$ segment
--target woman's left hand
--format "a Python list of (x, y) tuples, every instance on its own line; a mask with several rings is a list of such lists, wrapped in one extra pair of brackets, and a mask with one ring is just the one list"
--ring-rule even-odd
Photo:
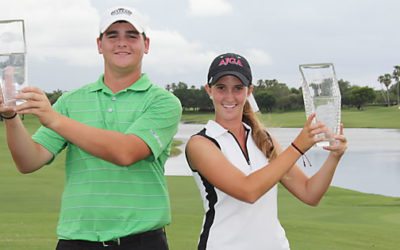
[(334, 135), (333, 137), (335, 140), (328, 146), (322, 147), (326, 150), (331, 151), (331, 154), (336, 157), (341, 158), (342, 156), (345, 152), (347, 148), (347, 140), (343, 132), (343, 124), (340, 124), (340, 132), (338, 135)]

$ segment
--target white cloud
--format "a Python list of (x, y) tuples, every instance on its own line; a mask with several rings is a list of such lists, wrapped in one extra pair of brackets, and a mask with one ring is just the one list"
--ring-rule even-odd
[(218, 16), (226, 14), (231, 12), (233, 9), (232, 5), (226, 0), (189, 0), (189, 10), (190, 14), (197, 16)]
[(0, 4), (0, 16), (4, 19), (25, 19), (25, 25), (27, 45), (27, 50), (30, 60), (49, 60), (53, 59), (65, 61), (66, 63), (81, 66), (92, 66), (98, 64), (99, 58), (96, 56), (97, 52), (95, 40), (97, 35), (99, 18), (97, 10), (92, 7), (89, 0), (76, 1), (62, 0), (39, 0), (35, 1), (25, 0), (16, 0), (14, 1), (3, 1)]
[(257, 65), (261, 66), (266, 65), (270, 65), (272, 62), (271, 57), (265, 51), (258, 49), (253, 48), (246, 51), (246, 57), (251, 65)]
[(203, 66), (209, 64), (216, 53), (210, 51), (206, 51), (200, 43), (195, 42), (191, 42), (186, 39), (179, 33), (175, 31), (149, 30), (150, 44), (150, 49), (149, 53), (145, 58), (145, 65), (151, 67), (160, 74), (169, 75), (183, 74), (195, 71), (205, 72), (204, 69), (199, 68), (199, 65)]
[[(181, 81), (189, 81), (188, 84), (203, 84), (205, 80), (209, 65), (214, 58), (219, 54), (231, 51), (226, 48), (218, 51), (214, 51), (207, 48), (207, 44), (194, 41), (190, 41), (177, 31), (165, 30), (149, 30), (150, 44), (150, 49), (149, 54), (144, 57), (144, 62), (145, 72), (150, 72), (154, 75), (160, 76), (162, 82), (174, 81), (171, 79), (177, 79)], [(261, 67), (272, 64), (272, 60), (268, 53), (263, 50), (256, 48), (251, 48), (243, 51), (231, 50), (233, 52), (242, 54), (246, 57), (253, 68)]]
[[(25, 19), (27, 39), (30, 82), (37, 83), (51, 82), (49, 89), (64, 88), (72, 82), (80, 84), (93, 80), (102, 70), (102, 57), (98, 55), (95, 40), (98, 34), (99, 11), (116, 4), (132, 5), (144, 14), (148, 14), (147, 20), (154, 33), (149, 35), (151, 39), (150, 54), (145, 56), (143, 68), (156, 81), (161, 83), (182, 81), (195, 84), (203, 82), (212, 59), (218, 54), (230, 51), (242, 54), (248, 59), (252, 67), (255, 79), (277, 79), (288, 84), (298, 84), (299, 80), (298, 64), (309, 62), (330, 61), (334, 63), (339, 77), (358, 85), (371, 84), (381, 86), (376, 80), (379, 75), (392, 71), (394, 65), (398, 64), (398, 56), (395, 52), (399, 41), (399, 34), (394, 31), (400, 17), (396, 11), (399, 7), (399, 0), (386, 0), (382, 8), (376, 8), (376, 0), (363, 0), (345, 1), (323, 4), (315, 0), (304, 3), (300, 1), (253, 1), (201, 0), (178, 1), (110, 0), (14, 0), (12, 1), (0, 1), (0, 19)], [(187, 17), (181, 15), (186, 11), (190, 12)], [(59, 78), (64, 72), (68, 77)], [(196, 15), (208, 18), (192, 18)], [(57, 77), (57, 83), (52, 82)]]
[(149, 30), (150, 44), (150, 49), (149, 54), (144, 57), (144, 72), (150, 72), (154, 79), (162, 83), (174, 82), (178, 80), (190, 84), (200, 85), (204, 84), (210, 63), (217, 55), (230, 51), (241, 54), (247, 58), (255, 73), (259, 69), (272, 64), (271, 56), (263, 50), (256, 48), (246, 49), (242, 51), (232, 50), (225, 48), (221, 50), (215, 51), (208, 49), (206, 44), (194, 41), (190, 41), (177, 31), (165, 30)]

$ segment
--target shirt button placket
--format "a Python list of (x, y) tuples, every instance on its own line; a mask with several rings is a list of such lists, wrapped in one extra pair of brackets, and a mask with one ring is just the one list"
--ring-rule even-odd
[[(110, 109), (109, 107), (107, 111), (110, 113), (112, 113), (114, 111), (112, 107), (110, 107)], [(111, 99), (114, 103), (116, 101), (116, 97), (114, 96), (112, 96)]]

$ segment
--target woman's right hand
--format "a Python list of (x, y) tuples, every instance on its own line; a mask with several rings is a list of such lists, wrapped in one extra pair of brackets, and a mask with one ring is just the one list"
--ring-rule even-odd
[(315, 118), (316, 114), (312, 113), (308, 118), (303, 128), (299, 134), (293, 142), (300, 150), (304, 153), (310, 149), (314, 144), (323, 140), (323, 138), (318, 137), (315, 135), (322, 133), (326, 133), (328, 132), (328, 128), (321, 122), (319, 122), (313, 123), (313, 119)]

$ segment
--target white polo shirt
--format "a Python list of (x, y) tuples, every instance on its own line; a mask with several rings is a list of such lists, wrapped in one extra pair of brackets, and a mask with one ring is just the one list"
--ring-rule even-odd
[[(206, 249), (211, 250), (275, 250), (290, 249), (289, 244), (284, 231), (278, 219), (277, 206), (277, 184), (255, 202), (253, 205), (239, 200), (223, 192), (215, 187), (196, 171), (194, 171), (193, 175), (201, 194), (205, 211), (202, 231), (200, 236), (198, 250)], [(208, 138), (216, 144), (229, 161), (245, 174), (248, 175), (257, 170), (267, 165), (268, 161), (266, 157), (257, 147), (251, 135), (251, 129), (246, 123), (244, 125), (247, 131), (246, 145), (248, 153), (248, 159), (234, 136), (234, 135), (214, 121), (209, 121), (205, 127), (199, 134)], [(204, 164), (208, 164), (205, 158)]]

